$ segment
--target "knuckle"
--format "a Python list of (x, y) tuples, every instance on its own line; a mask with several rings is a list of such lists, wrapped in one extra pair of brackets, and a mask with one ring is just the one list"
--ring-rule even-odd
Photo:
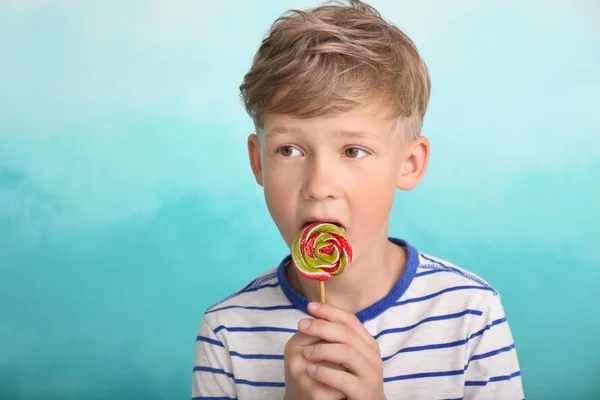
[(301, 339), (301, 335), (299, 332), (295, 334), (285, 343), (284, 350), (284, 355), (290, 355), (296, 352), (299, 346), (299, 342)]
[(326, 349), (324, 345), (320, 343), (317, 343), (312, 346), (312, 352), (310, 356), (311, 359), (321, 359), (326, 353)]
[(378, 352), (380, 352), (381, 349), (379, 341), (378, 341), (374, 339), (371, 341), (374, 347), (377, 351)]
[(381, 355), (381, 347), (379, 343), (380, 342), (375, 341), (374, 343), (374, 347), (377, 355), (379, 358)]
[(292, 376), (299, 376), (304, 368), (304, 364), (303, 360), (299, 357), (292, 357), (288, 362), (288, 368)]
[(323, 386), (319, 384), (315, 384), (311, 379), (307, 377), (307, 378), (303, 380), (303, 384), (301, 386), (303, 389), (304, 394), (302, 398), (309, 400), (326, 400), (326, 393), (323, 389)]
[(344, 337), (347, 337), (350, 341), (354, 341), (356, 339), (357, 333), (352, 329), (346, 326), (343, 326), (343, 333)]
[(310, 331), (321, 329), (323, 326), (323, 320), (316, 318), (311, 320), (311, 323), (308, 329)]
[(351, 365), (356, 365), (360, 363), (363, 363), (365, 359), (360, 351), (354, 348), (349, 348), (346, 352), (347, 355), (346, 358)]
[(310, 394), (310, 398), (313, 400), (324, 400), (331, 399), (331, 397), (328, 390), (318, 389), (316, 390), (315, 390)]
[(291, 353), (293, 348), (294, 348), (295, 341), (297, 337), (297, 334), (294, 334), (287, 342), (284, 347), (284, 355), (287, 355)]
[(346, 372), (341, 375), (341, 380), (344, 387), (349, 387), (353, 382), (353, 376), (349, 373)]

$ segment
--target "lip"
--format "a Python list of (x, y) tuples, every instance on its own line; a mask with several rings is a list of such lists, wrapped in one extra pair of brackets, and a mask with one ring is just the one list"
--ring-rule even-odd
[(309, 224), (314, 223), (331, 223), (338, 226), (340, 228), (345, 232), (346, 232), (346, 228), (338, 219), (334, 218), (327, 218), (313, 217), (309, 217), (304, 220), (305, 221), (301, 228), (302, 229), (306, 228)]

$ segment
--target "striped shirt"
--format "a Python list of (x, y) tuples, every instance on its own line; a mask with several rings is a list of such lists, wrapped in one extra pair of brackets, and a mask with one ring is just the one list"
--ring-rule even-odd
[[(511, 400), (524, 398), (519, 364), (512, 335), (498, 292), (481, 278), (444, 260), (420, 252), (403, 240), (390, 238), (391, 242), (407, 248), (408, 259), (405, 271), (388, 295), (356, 315), (368, 331), (379, 342), (384, 370), (384, 391), (388, 400), (413, 399), (494, 399)], [(282, 399), (285, 391), (284, 368), (284, 346), (296, 331), (298, 321), (310, 315), (307, 310), (308, 301), (292, 288), (285, 275), (284, 266), (292, 258), (288, 255), (279, 265), (266, 272), (237, 292), (209, 308), (201, 318), (196, 344), (192, 382), (192, 399), (234, 399), (247, 400)]]

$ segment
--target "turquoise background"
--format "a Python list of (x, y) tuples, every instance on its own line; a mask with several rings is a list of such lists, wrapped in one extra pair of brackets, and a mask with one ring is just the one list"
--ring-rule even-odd
[[(0, 2), (0, 399), (189, 399), (196, 331), (203, 310), (280, 261), (288, 253), (264, 205), (261, 188), (255, 184), (247, 160), (246, 139), (253, 127), (238, 98), (238, 87), (269, 24), (287, 8), (318, 5), (308, 0), (224, 2), (188, 0), (168, 1), (80, 1), (4, 0)], [(484, 277), (501, 292), (520, 358), (526, 394), (529, 399), (600, 399), (600, 314), (598, 310), (600, 239), (600, 6), (595, 1), (371, 1), (374, 6), (413, 37), (429, 67), (434, 87), (423, 133), (432, 141), (431, 165), (421, 185), (413, 192), (398, 192), (389, 234), (407, 239), (420, 250), (447, 259)]]

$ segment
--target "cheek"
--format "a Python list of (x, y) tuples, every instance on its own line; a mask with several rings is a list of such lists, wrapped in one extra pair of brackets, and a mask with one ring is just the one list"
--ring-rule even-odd
[(286, 209), (289, 202), (285, 199), (289, 197), (290, 191), (286, 187), (282, 187), (281, 182), (278, 181), (277, 177), (273, 177), (266, 175), (264, 178), (264, 193), (267, 206), (273, 217), (276, 219), (286, 212)]
[(285, 196), (290, 196), (292, 192), (297, 189), (298, 183), (300, 180), (301, 170), (297, 163), (287, 162), (277, 162), (268, 158), (263, 164), (263, 175), (265, 190), (268, 190), (272, 192), (285, 192)]
[(293, 218), (296, 214), (294, 207), (296, 203), (294, 198), (295, 188), (294, 180), (289, 178), (288, 174), (277, 173), (277, 167), (267, 168), (264, 173), (264, 181), (263, 183), (265, 199), (268, 210), (272, 218), (287, 243), (290, 235), (295, 235), (295, 232), (291, 232), (295, 227), (296, 222)]
[(364, 217), (362, 218), (365, 222), (374, 223), (378, 223), (386, 219), (393, 204), (396, 191), (396, 182), (394, 176), (382, 174), (374, 174), (368, 179), (361, 179), (361, 184), (355, 187), (355, 205), (359, 211)]
[(265, 193), (270, 197), (279, 199), (291, 196), (294, 191), (295, 183), (298, 180), (293, 178), (293, 174), (280, 166), (276, 165), (269, 165), (263, 172), (264, 185)]

